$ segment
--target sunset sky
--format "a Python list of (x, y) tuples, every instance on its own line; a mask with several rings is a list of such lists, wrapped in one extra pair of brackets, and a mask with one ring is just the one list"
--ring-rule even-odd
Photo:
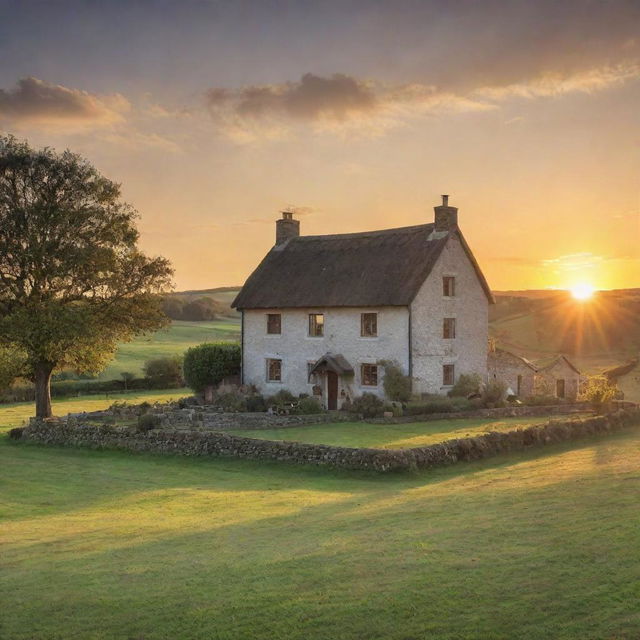
[(341, 233), (430, 222), (442, 192), (459, 208), (460, 225), (495, 290), (575, 286), (583, 281), (599, 288), (640, 287), (640, 1), (390, 2), (165, 1), (47, 2), (0, 0), (0, 131), (28, 139), (35, 146), (68, 147), (86, 156), (107, 176), (123, 184), (124, 197), (139, 210), (143, 249), (172, 259), (178, 289), (241, 284), (273, 243), (279, 209), (296, 207), (304, 234)]

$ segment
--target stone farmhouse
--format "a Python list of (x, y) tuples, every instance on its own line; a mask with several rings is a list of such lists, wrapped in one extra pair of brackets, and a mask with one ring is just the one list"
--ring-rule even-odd
[(636, 358), (625, 364), (605, 371), (604, 374), (611, 384), (616, 385), (620, 394), (620, 399), (631, 402), (640, 403), (640, 359)]
[(269, 395), (281, 389), (318, 396), (327, 409), (338, 409), (343, 403), (367, 391), (383, 397), (384, 361), (395, 361), (404, 373), (412, 377), (414, 393), (446, 394), (462, 373), (480, 373), (486, 379), (488, 330), (488, 305), (493, 303), (492, 293), (458, 225), (458, 208), (448, 205), (448, 196), (443, 196), (442, 205), (436, 206), (434, 223), (385, 230), (335, 235), (300, 236), (300, 222), (288, 211), (276, 223), (276, 242), (242, 288), (232, 305), (242, 313), (242, 381)]
[(536, 369), (535, 365), (525, 358), (500, 348), (494, 347), (489, 350), (487, 366), (488, 382), (497, 381), (502, 382), (506, 384), (510, 393), (521, 398), (525, 398), (534, 395)]
[(580, 391), (581, 373), (569, 359), (563, 355), (559, 355), (550, 362), (546, 364), (538, 366), (536, 380), (536, 393), (543, 395), (552, 395), (561, 399), (576, 400)]

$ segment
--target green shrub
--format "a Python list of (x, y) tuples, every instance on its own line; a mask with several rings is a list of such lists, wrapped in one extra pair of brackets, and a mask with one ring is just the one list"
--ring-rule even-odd
[(385, 371), (383, 386), (386, 395), (391, 401), (406, 402), (410, 400), (412, 392), (412, 380), (410, 376), (403, 374), (402, 370), (397, 362), (384, 360), (379, 363), (383, 366)]
[(208, 386), (216, 386), (225, 378), (239, 374), (240, 370), (241, 357), (240, 346), (234, 343), (206, 343), (186, 350), (183, 367), (185, 382), (197, 393), (202, 393)]
[(292, 393), (285, 389), (282, 389), (272, 396), (271, 396), (266, 399), (266, 403), (268, 407), (275, 407), (280, 410), (291, 408), (292, 405), (296, 403), (297, 399)]
[(507, 387), (505, 383), (501, 381), (493, 381), (487, 384), (483, 392), (482, 399), (484, 406), (490, 408), (502, 405)]
[(315, 398), (307, 396), (299, 400), (296, 408), (295, 413), (303, 415), (316, 414), (322, 413), (323, 409), (319, 401)]
[(603, 376), (590, 376), (587, 380), (579, 399), (590, 402), (594, 405), (594, 408), (599, 409), (616, 398), (617, 390), (616, 386), (611, 384), (607, 378)]
[(254, 394), (246, 396), (246, 410), (249, 412), (263, 412), (267, 410), (267, 405), (265, 399), (262, 395), (258, 394)]
[(145, 433), (152, 430), (160, 427), (161, 425), (159, 416), (154, 415), (146, 413), (139, 416), (137, 424), (137, 431), (141, 433)]
[(384, 410), (384, 402), (374, 394), (366, 392), (360, 396), (355, 398), (350, 405), (350, 411), (366, 418), (372, 418), (381, 416)]
[(242, 412), (247, 411), (247, 404), (246, 397), (237, 391), (231, 391), (218, 395), (214, 402), (226, 412)]
[(472, 395), (478, 394), (480, 391), (482, 383), (482, 375), (475, 373), (470, 374), (461, 374), (453, 387), (449, 393), (449, 396), (456, 397), (462, 397), (467, 398)]

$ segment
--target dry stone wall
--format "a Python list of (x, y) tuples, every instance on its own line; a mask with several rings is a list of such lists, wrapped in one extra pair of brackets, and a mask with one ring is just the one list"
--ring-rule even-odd
[(51, 445), (78, 446), (99, 449), (120, 449), (138, 452), (166, 453), (194, 456), (222, 456), (330, 466), (338, 468), (384, 472), (426, 469), (462, 461), (482, 459), (503, 453), (523, 450), (529, 447), (563, 442), (595, 435), (603, 435), (626, 428), (640, 425), (640, 409), (629, 409), (603, 416), (552, 422), (506, 432), (493, 432), (474, 437), (448, 440), (442, 443), (410, 449), (388, 450), (340, 447), (302, 443), (264, 440), (244, 437), (233, 434), (209, 431), (177, 431), (161, 430), (139, 433), (132, 430), (110, 426), (89, 426), (72, 421), (33, 421), (27, 428), (11, 430), (11, 438)]

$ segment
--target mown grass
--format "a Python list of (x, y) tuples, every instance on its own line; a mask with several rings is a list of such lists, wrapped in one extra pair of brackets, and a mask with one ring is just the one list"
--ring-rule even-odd
[(26, 445), (0, 438), (2, 497), (0, 589), (2, 596), (0, 637), (14, 640), (83, 639), (323, 639), (359, 640), (363, 638), (401, 640), (429, 638), (465, 640), (514, 639), (634, 639), (640, 636), (639, 596), (640, 528), (637, 498), (640, 487), (640, 434), (634, 431), (572, 447), (562, 446), (410, 476), (377, 476), (248, 461), (192, 459)]
[[(75, 413), (105, 409), (115, 402), (126, 402), (133, 404), (144, 402), (165, 402), (183, 397), (192, 393), (187, 389), (172, 389), (170, 390), (139, 391), (127, 393), (117, 393), (89, 395), (78, 398), (65, 398), (53, 399), (52, 406), (54, 415), (65, 415), (69, 413)], [(0, 405), (0, 434), (12, 427), (20, 426), (35, 414), (35, 404), (31, 403), (13, 403)]]
[(169, 327), (152, 334), (140, 337), (129, 343), (121, 344), (113, 360), (101, 374), (99, 378), (103, 380), (118, 379), (123, 371), (128, 371), (138, 376), (142, 375), (142, 368), (146, 360), (154, 357), (183, 355), (188, 348), (204, 342), (221, 341), (236, 341), (240, 339), (240, 323), (238, 318), (225, 318), (219, 321), (201, 322), (173, 321)]
[(233, 431), (239, 435), (264, 439), (294, 441), (318, 444), (326, 444), (350, 447), (365, 447), (389, 449), (424, 446), (450, 439), (478, 435), (492, 431), (506, 431), (546, 422), (549, 418), (537, 416), (494, 419), (471, 418), (467, 419), (440, 420), (402, 424), (372, 424), (357, 422), (327, 424), (275, 429), (264, 429)]

